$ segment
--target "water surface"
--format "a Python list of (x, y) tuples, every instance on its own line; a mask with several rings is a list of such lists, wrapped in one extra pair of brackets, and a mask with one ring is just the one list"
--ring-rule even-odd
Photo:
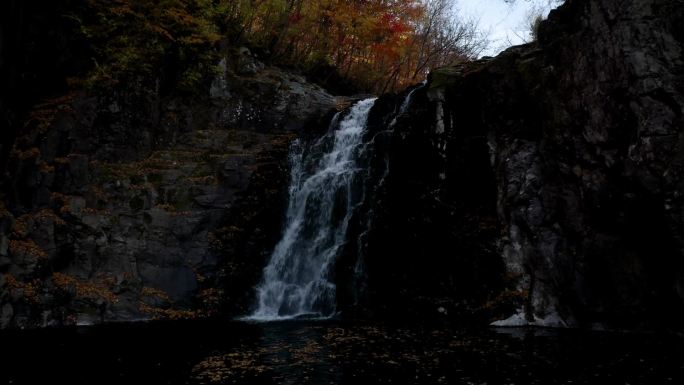
[(454, 329), (442, 326), (397, 326), (382, 324), (295, 321), (264, 323), (205, 321), (189, 321), (25, 331), (0, 331), (0, 383), (23, 384), (63, 383), (68, 384), (583, 384), (684, 384), (684, 341), (679, 337), (667, 335), (528, 329)]

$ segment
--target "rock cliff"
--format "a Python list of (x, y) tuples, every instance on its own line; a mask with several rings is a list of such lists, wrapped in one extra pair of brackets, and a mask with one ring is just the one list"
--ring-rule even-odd
[[(504, 319), (496, 325), (524, 325), (610, 327), (680, 326), (684, 315), (684, 163), (684, 4), (677, 0), (603, 1), (569, 0), (541, 24), (538, 41), (507, 50), (498, 57), (432, 71), (427, 86), (414, 93), (412, 106), (399, 118), (388, 146), (390, 171), (377, 199), (375, 234), (369, 237), (367, 259), (371, 308), (405, 312), (408, 304), (428, 313), (470, 314), (479, 319)], [(377, 105), (375, 124), (384, 128), (403, 99), (386, 95)]]
[[(537, 41), (508, 49), (499, 56), (434, 70), (426, 83), (396, 95), (381, 95), (369, 115), (366, 143), (372, 147), (362, 188), (363, 199), (349, 223), (348, 238), (334, 270), (339, 308), (348, 316), (442, 318), (484, 324), (626, 328), (681, 327), (684, 312), (684, 4), (679, 0), (568, 0), (541, 24)], [(11, 94), (0, 97), (0, 117), (20, 129), (3, 135), (0, 168), (5, 168), (0, 209), (0, 327), (52, 325), (247, 313), (254, 287), (280, 233), (288, 176), (287, 152), (292, 137), (309, 136), (327, 127), (333, 111), (349, 104), (350, 99), (336, 98), (292, 72), (264, 65), (246, 49), (223, 46), (219, 74), (193, 94), (167, 91), (163, 77), (133, 81), (102, 92), (57, 92), (36, 105), (18, 122)], [(21, 66), (7, 48), (19, 42), (3, 30), (0, 52), (4, 84), (19, 90), (15, 75)], [(61, 50), (73, 60), (77, 51)]]
[(287, 154), (290, 139), (336, 108), (336, 99), (301, 76), (262, 64), (245, 48), (225, 47), (219, 74), (204, 88), (190, 95), (163, 90), (163, 79), (142, 79), (107, 90), (79, 91), (42, 102), (30, 110), (9, 153), (0, 217), (0, 327), (61, 325), (162, 318), (188, 318), (223, 313), (233, 314), (246, 312), (255, 282), (279, 232), (288, 174)]

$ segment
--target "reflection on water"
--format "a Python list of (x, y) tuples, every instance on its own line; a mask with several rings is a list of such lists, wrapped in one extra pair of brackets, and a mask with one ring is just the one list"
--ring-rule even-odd
[(193, 321), (54, 330), (0, 332), (0, 383), (29, 384), (50, 382), (76, 384), (310, 384), (575, 384), (679, 384), (684, 383), (684, 340), (674, 336), (523, 329), (479, 330), (461, 330), (442, 327), (398, 327), (376, 324), (344, 324), (336, 322), (286, 322), (259, 324)]
[(251, 383), (255, 381), (264, 383), (285, 384), (303, 384), (308, 383), (317, 384), (342, 383), (329, 343), (331, 328), (321, 325), (302, 325), (296, 322), (281, 322), (283, 323), (264, 324), (260, 331), (258, 338), (233, 347), (219, 354), (207, 356), (192, 368), (192, 378), (201, 384), (245, 382)]

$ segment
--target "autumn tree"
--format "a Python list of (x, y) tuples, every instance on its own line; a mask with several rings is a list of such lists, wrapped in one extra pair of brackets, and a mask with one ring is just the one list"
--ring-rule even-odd
[(429, 69), (476, 56), (483, 47), (484, 41), (478, 34), (474, 23), (460, 22), (449, 0), (243, 0), (236, 0), (231, 4), (231, 17), (240, 25), (239, 36), (261, 47), (280, 61), (304, 67), (326, 64), (335, 67), (341, 74), (354, 80), (363, 88), (379, 92), (402, 87), (423, 77)]
[(84, 0), (88, 8), (83, 17), (73, 16), (82, 26), (82, 31), (92, 40), (96, 52), (93, 84), (106, 84), (149, 74), (162, 68), (175, 68), (178, 73), (176, 83), (181, 89), (192, 89), (201, 81), (210, 77), (217, 61), (217, 42), (222, 41), (248, 45), (257, 49), (274, 62), (310, 70), (319, 67), (334, 68), (339, 75), (353, 81), (359, 89), (378, 92), (398, 89), (422, 79), (430, 69), (475, 57), (484, 44), (473, 23), (460, 21), (453, 9), (451, 0)]

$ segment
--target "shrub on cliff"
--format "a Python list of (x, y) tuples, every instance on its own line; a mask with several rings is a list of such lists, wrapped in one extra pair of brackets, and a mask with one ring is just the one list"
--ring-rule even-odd
[(208, 0), (87, 0), (82, 9), (69, 16), (78, 23), (81, 32), (90, 40), (96, 55), (93, 59), (94, 69), (88, 79), (90, 85), (109, 86), (138, 77), (147, 77), (162, 72), (178, 89), (191, 90), (200, 82), (212, 74), (218, 56), (214, 46), (221, 38), (219, 23), (225, 10), (221, 4)]

